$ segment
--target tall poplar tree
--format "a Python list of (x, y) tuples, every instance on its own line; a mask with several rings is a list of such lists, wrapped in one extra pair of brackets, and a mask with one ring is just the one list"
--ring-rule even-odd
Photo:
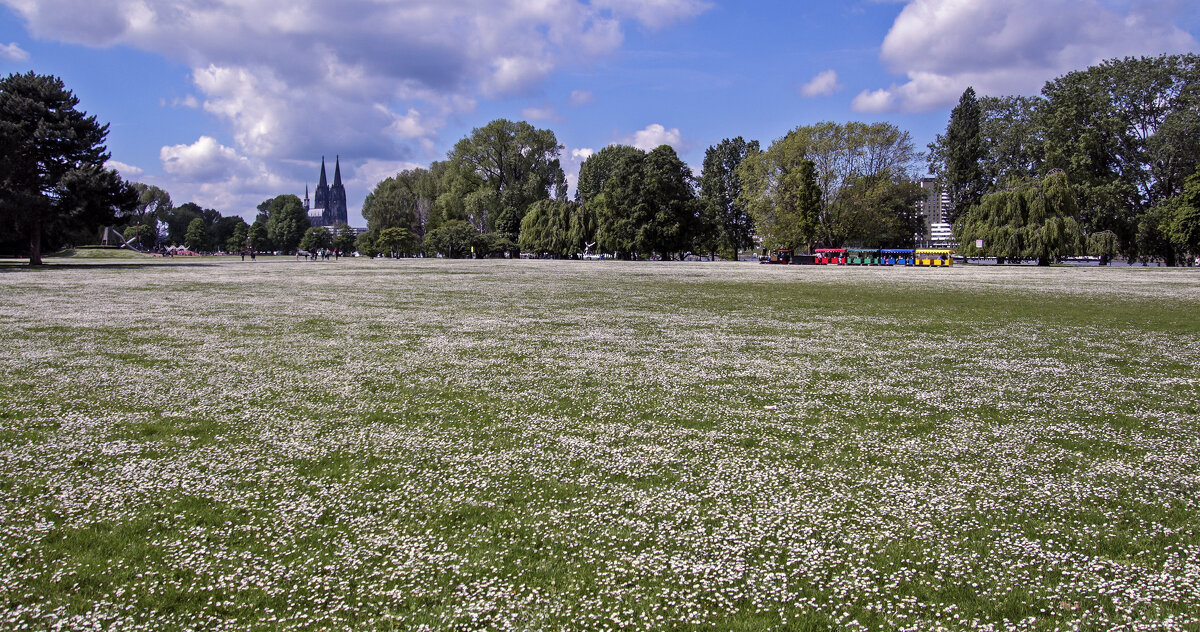
[(987, 178), (982, 165), (985, 155), (985, 148), (981, 131), (982, 111), (973, 87), (968, 87), (961, 96), (958, 105), (953, 109), (944, 139), (945, 149), (944, 183), (948, 190), (952, 206), (951, 221), (979, 203), (987, 188)]
[(732, 250), (735, 257), (739, 250), (753, 247), (754, 223), (745, 206), (740, 202), (743, 186), (737, 170), (748, 156), (757, 154), (760, 150), (758, 141), (747, 141), (740, 137), (725, 139), (706, 150), (700, 182), (701, 197), (708, 203), (714, 215), (707, 228), (709, 233), (707, 241), (716, 248)]

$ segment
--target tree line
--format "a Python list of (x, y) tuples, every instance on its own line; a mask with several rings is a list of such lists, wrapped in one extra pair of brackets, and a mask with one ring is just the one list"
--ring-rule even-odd
[(1088, 253), (1102, 257), (1161, 258), (1170, 265), (1200, 251), (1200, 57), (1191, 54), (1112, 60), (1047, 82), (1040, 96), (979, 97), (968, 87), (926, 155), (915, 150), (910, 134), (889, 123), (825, 122), (797, 127), (765, 147), (737, 136), (708, 147), (698, 175), (667, 145), (648, 150), (613, 144), (589, 156), (581, 165), (572, 198), (559, 157), (563, 149), (552, 132), (521, 121), (495, 120), (463, 137), (443, 160), (384, 179), (367, 195), (362, 210), (368, 232), (311, 227), (299, 197), (285, 194), (263, 201), (253, 224), (191, 203), (173, 207), (169, 194), (154, 186), (123, 182), (115, 171), (104, 169), (106, 126), (74, 108), (79, 103), (58, 78), (13, 74), (0, 82), (0, 207), (8, 235), (17, 235), (37, 262), (43, 246), (70, 242), (101, 223), (115, 223), (144, 248), (171, 242), (199, 250), (283, 250), (332, 248), (372, 255), (512, 256), (524, 252), (549, 257), (572, 257), (591, 252), (619, 257), (677, 259), (689, 253), (732, 257), (752, 247), (809, 249), (821, 246), (911, 247), (923, 228), (917, 165), (923, 160), (952, 200), (951, 218), (961, 254), (1048, 263), (1062, 257)]
[(1158, 258), (1171, 266), (1200, 251), (1200, 55), (1187, 54), (1110, 60), (1047, 82), (1038, 96), (979, 97), (968, 87), (952, 112), (946, 132), (929, 145), (929, 169), (949, 191), (955, 213), (954, 225), (960, 253), (1046, 263), (1063, 256), (1090, 254), (1106, 260), (1121, 255), (1131, 261)]
[(915, 181), (916, 152), (909, 134), (888, 123), (825, 123), (799, 127), (763, 151), (758, 142), (735, 136), (708, 148), (698, 177), (668, 144), (647, 151), (627, 145), (609, 145), (581, 163), (574, 198), (568, 198), (559, 156), (562, 149), (551, 130), (537, 129), (528, 123), (499, 119), (477, 129), (457, 143), (446, 159), (425, 168), (406, 170), (379, 183), (364, 201), (363, 214), (369, 229), (357, 242), (360, 253), (439, 254), (456, 257), (513, 255), (522, 252), (548, 257), (572, 257), (587, 253), (606, 253), (622, 259), (647, 258), (678, 259), (690, 253), (735, 258), (739, 252), (754, 248), (760, 236), (767, 246), (785, 246), (852, 243), (867, 246), (912, 244), (922, 220), (914, 207), (922, 192)]
[(736, 137), (707, 148), (701, 173), (695, 178), (668, 145), (647, 151), (618, 144), (604, 148), (582, 163), (573, 200), (564, 197), (558, 145), (551, 131), (504, 120), (494, 121), (460, 141), (446, 159), (381, 182), (363, 207), (370, 231), (363, 244), (392, 229), (390, 252), (439, 252), (453, 256), (484, 256), (521, 251), (563, 257), (594, 250), (624, 258), (647, 257), (676, 258), (687, 252), (733, 255), (758, 243), (767, 248), (810, 249), (821, 246), (910, 247), (924, 230), (918, 203), (924, 196), (914, 166), (922, 160), (952, 200), (949, 212), (961, 254), (1046, 264), (1067, 256), (1160, 258), (1170, 266), (1200, 252), (1200, 56), (1187, 54), (1112, 60), (1048, 81), (1040, 96), (977, 97), (968, 87), (945, 128), (924, 154), (916, 151), (909, 134), (889, 123), (825, 122), (797, 127), (768, 147)]

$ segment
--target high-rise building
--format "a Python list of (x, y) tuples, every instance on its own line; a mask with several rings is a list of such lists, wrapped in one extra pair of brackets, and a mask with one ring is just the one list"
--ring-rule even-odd
[(348, 215), (345, 189), (341, 181), (340, 156), (335, 159), (335, 171), (333, 185), (327, 183), (325, 160), (322, 156), (320, 176), (312, 206), (310, 206), (307, 187), (304, 202), (309, 219), (312, 226), (332, 226), (338, 224), (348, 224)]
[(921, 178), (920, 185), (925, 195), (918, 203), (918, 209), (924, 217), (924, 227), (923, 234), (917, 236), (917, 242), (922, 245), (942, 247), (950, 245), (950, 226), (949, 221), (952, 207), (948, 191), (941, 187), (936, 178)]

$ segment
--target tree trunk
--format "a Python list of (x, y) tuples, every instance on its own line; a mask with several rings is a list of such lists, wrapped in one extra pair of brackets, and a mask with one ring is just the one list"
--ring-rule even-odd
[(1050, 264), (1049, 257), (1042, 256), (1038, 258), (1037, 266), (1049, 266)]
[(34, 218), (30, 226), (30, 247), (29, 266), (39, 266), (43, 264), (41, 253), (42, 223), (40, 216)]

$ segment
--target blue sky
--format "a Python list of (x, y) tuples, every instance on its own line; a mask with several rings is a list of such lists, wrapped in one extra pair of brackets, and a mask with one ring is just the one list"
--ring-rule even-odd
[(159, 185), (178, 203), (189, 201), (252, 220), (256, 203), (280, 193), (302, 193), (317, 180), (321, 156), (341, 156), (353, 224), (362, 225), (359, 207), (374, 184), (395, 172), (441, 159), (458, 139), (495, 118), (523, 119), (554, 131), (562, 146), (563, 167), (572, 181), (584, 157), (610, 143), (670, 144), (697, 170), (707, 147), (733, 135), (768, 143), (798, 126), (823, 121), (889, 121), (910, 132), (920, 149), (944, 129), (951, 108), (969, 84), (982, 94), (1035, 94), (1046, 80), (1110, 57), (1200, 51), (1200, 13), (1193, 0), (853, 0), (842, 2), (682, 0), (0, 0), (0, 71), (56, 74), (81, 98), (81, 108), (111, 124), (108, 140), (114, 166), (128, 179)]

